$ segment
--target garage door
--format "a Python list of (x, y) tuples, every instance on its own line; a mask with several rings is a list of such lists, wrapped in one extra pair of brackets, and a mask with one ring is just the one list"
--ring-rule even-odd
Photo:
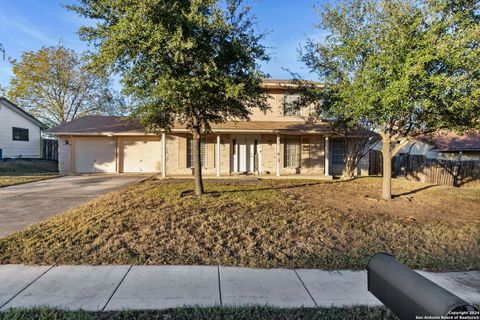
[(112, 173), (116, 171), (116, 151), (115, 140), (112, 138), (80, 138), (75, 140), (75, 171), (79, 173), (101, 172)]
[(157, 140), (139, 139), (122, 140), (123, 172), (160, 172), (162, 164), (161, 151), (161, 141)]

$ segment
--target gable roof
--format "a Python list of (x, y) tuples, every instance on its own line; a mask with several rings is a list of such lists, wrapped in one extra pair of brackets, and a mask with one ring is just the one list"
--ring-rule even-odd
[[(127, 134), (145, 134), (145, 131), (138, 121), (126, 117), (112, 116), (99, 116), (92, 115), (85, 116), (47, 130), (46, 132), (61, 135), (104, 135)], [(211, 124), (212, 131), (223, 132), (273, 132), (306, 133), (323, 133), (330, 132), (331, 128), (329, 123), (307, 124), (303, 121), (226, 121), (228, 122), (217, 124)], [(177, 124), (170, 130), (173, 132), (188, 132), (184, 126)]]
[(47, 127), (46, 125), (15, 104), (6, 98), (2, 97), (0, 97), (0, 105), (4, 106), (14, 112), (28, 120), (42, 129), (46, 129)]
[(477, 132), (461, 135), (451, 132), (438, 132), (434, 134), (422, 136), (417, 139), (421, 141), (435, 146), (435, 150), (440, 151), (446, 152), (465, 151), (480, 151), (480, 131)]

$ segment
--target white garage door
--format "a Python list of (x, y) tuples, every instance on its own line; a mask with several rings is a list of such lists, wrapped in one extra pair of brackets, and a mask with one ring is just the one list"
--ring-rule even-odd
[(112, 173), (116, 171), (116, 149), (115, 140), (112, 138), (78, 138), (75, 143), (75, 171), (79, 173), (100, 172)]
[(160, 172), (162, 164), (161, 151), (161, 141), (157, 140), (139, 139), (122, 140), (123, 168), (123, 172)]

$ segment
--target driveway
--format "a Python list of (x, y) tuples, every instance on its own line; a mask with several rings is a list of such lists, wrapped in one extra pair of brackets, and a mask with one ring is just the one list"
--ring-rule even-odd
[(52, 216), (63, 212), (69, 209), (80, 205), (98, 196), (130, 185), (145, 179), (149, 175), (123, 175), (95, 175), (69, 176), (51, 179), (8, 187), (0, 188), (0, 238), (34, 223), (45, 220)]

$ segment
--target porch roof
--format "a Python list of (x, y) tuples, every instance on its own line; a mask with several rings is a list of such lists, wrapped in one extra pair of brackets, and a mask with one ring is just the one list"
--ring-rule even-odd
[[(85, 116), (45, 131), (56, 135), (144, 135), (153, 133), (146, 133), (138, 121), (123, 117), (113, 116)], [(302, 121), (229, 121), (224, 123), (211, 125), (213, 133), (240, 133), (244, 132), (253, 133), (273, 133), (296, 134), (325, 134), (330, 132), (330, 123), (308, 124)], [(172, 133), (184, 133), (189, 131), (184, 126), (176, 125), (171, 130)]]

